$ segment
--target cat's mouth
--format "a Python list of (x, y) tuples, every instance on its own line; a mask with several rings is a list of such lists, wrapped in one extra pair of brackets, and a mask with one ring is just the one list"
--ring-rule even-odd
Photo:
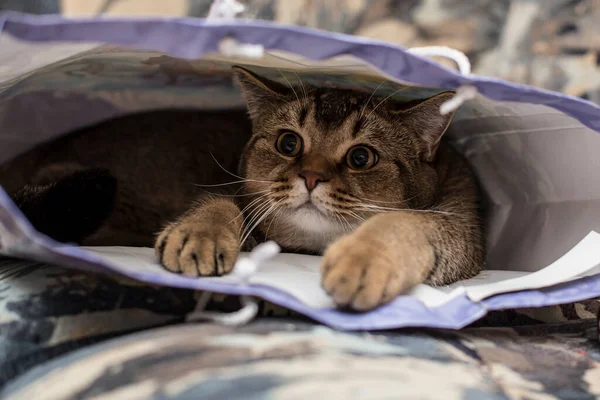
[(306, 202), (297, 207), (298, 210), (303, 209), (315, 211), (317, 211), (321, 213), (323, 213), (309, 198)]
[(343, 232), (343, 229), (333, 213), (329, 211), (313, 199), (307, 201), (293, 209), (287, 216), (287, 221), (301, 231), (311, 235), (316, 240), (322, 240), (327, 241), (335, 237), (339, 234)]
[(311, 213), (313, 213), (322, 217), (328, 217), (330, 216), (328, 212), (320, 207), (313, 200), (309, 198), (309, 199), (305, 200), (307, 201), (296, 208), (296, 211), (301, 211)]

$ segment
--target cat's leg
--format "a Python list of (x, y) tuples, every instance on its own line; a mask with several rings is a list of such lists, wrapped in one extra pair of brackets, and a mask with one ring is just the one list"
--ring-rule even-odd
[(332, 297), (339, 306), (352, 308), (358, 310), (368, 310), (388, 302), (417, 285), (424, 282), (436, 285), (448, 284), (460, 279), (467, 279), (477, 274), (482, 267), (484, 253), (481, 233), (477, 219), (423, 212), (398, 211), (376, 215), (369, 219), (351, 234), (343, 237), (332, 244), (325, 253), (322, 265), (322, 286)]
[(189, 276), (219, 276), (230, 272), (238, 256), (242, 220), (240, 208), (232, 200), (220, 198), (207, 198), (191, 209), (176, 221), (170, 224), (161, 232), (156, 241), (155, 246), (156, 255), (163, 266), (170, 271), (180, 273)]

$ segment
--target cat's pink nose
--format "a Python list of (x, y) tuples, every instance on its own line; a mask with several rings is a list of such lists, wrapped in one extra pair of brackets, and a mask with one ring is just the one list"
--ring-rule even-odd
[(305, 179), (305, 185), (308, 191), (310, 192), (317, 186), (319, 182), (325, 182), (326, 180), (325, 176), (321, 173), (309, 170), (302, 170), (298, 175)]

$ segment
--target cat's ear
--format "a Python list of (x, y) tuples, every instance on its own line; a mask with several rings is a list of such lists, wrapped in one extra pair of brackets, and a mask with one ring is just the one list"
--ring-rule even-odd
[(277, 106), (284, 102), (286, 97), (290, 93), (288, 88), (276, 82), (263, 78), (248, 70), (239, 66), (235, 66), (231, 68), (241, 87), (243, 97), (246, 102), (251, 117), (253, 118), (257, 116), (263, 111), (272, 107)]
[(423, 161), (428, 162), (432, 162), (435, 158), (438, 147), (443, 135), (449, 126), (455, 113), (454, 111), (445, 115), (440, 115), (440, 106), (445, 102), (451, 99), (455, 94), (454, 92), (443, 92), (422, 101), (412, 102), (405, 108), (396, 111), (401, 117), (403, 122), (413, 131), (417, 133), (423, 143), (422, 156)]

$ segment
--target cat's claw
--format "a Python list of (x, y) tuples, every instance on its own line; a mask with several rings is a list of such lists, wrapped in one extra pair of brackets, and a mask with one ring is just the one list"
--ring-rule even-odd
[(166, 228), (159, 236), (155, 245), (156, 254), (160, 262), (167, 270), (192, 277), (203, 276), (220, 276), (228, 273), (232, 270), (238, 254), (238, 238), (234, 231), (223, 226), (208, 228), (199, 224), (183, 222)]
[[(322, 286), (339, 307), (349, 308), (359, 311), (366, 311), (387, 303), (399, 295), (406, 292), (423, 281), (434, 260), (432, 246), (424, 239), (419, 239), (420, 235), (404, 242), (395, 243), (393, 247), (382, 240), (377, 240), (377, 221), (368, 221), (355, 232), (339, 239), (330, 246), (323, 256), (321, 273), (322, 277)], [(386, 217), (377, 216), (373, 219)]]
[(339, 307), (354, 309), (360, 311), (368, 310), (390, 301), (400, 290), (401, 285), (389, 261), (382, 257), (377, 247), (372, 247), (366, 243), (357, 243), (351, 235), (339, 240), (332, 245), (325, 254), (322, 263), (322, 286)]

